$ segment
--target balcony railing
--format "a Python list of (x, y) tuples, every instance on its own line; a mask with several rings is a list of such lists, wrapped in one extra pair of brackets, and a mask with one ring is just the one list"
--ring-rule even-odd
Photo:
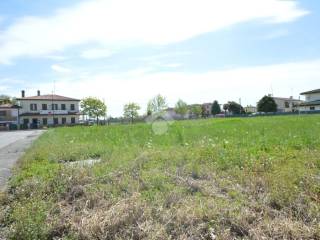
[(61, 114), (68, 114), (68, 110), (40, 110), (40, 115), (46, 115)]

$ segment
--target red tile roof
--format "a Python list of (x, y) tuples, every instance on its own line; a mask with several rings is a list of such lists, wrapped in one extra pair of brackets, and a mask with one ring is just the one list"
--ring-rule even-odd
[(18, 98), (16, 99), (19, 100), (48, 100), (52, 101), (50, 100), (59, 101), (80, 101), (79, 99), (71, 98), (58, 95), (54, 95), (50, 94), (50, 95), (31, 96), (30, 97)]

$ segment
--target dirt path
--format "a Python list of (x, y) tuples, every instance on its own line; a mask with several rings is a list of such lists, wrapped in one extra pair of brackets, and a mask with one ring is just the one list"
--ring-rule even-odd
[(14, 165), (24, 152), (31, 144), (34, 140), (38, 138), (44, 131), (40, 130), (33, 130), (31, 131), (22, 131), (4, 132), (0, 132), (0, 191), (4, 190), (6, 185), (7, 181), (11, 174), (11, 170)]

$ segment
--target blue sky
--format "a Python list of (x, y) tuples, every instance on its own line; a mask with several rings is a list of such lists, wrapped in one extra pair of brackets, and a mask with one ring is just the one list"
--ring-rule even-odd
[(254, 104), (265, 94), (272, 93), (277, 96), (285, 97), (292, 96), (299, 97), (299, 92), (319, 88), (320, 72), (320, 2), (316, 0), (244, 0), (240, 1), (230, 0), (174, 0), (67, 0), (13, 0), (0, 2), (0, 93), (19, 96), (21, 89), (25, 89), (28, 95), (34, 95), (39, 88), (42, 93), (51, 93), (55, 81), (55, 93), (75, 97), (96, 96), (107, 101), (109, 115), (117, 116), (122, 114), (122, 108), (125, 103), (133, 101), (138, 103), (144, 108), (149, 99), (159, 93), (167, 97), (169, 104), (173, 105), (180, 98), (190, 103), (210, 102), (216, 99), (223, 103), (229, 100), (242, 101), (243, 105)]

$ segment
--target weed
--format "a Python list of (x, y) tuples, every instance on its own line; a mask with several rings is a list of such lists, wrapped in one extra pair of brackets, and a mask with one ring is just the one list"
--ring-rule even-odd
[[(176, 122), (170, 125), (167, 132), (162, 135), (153, 134), (151, 125), (141, 124), (126, 126), (99, 126), (49, 129), (24, 155), (11, 180), (8, 192), (0, 196), (0, 223), (9, 239), (210, 239), (214, 238), (219, 239), (319, 239), (320, 205), (320, 163), (319, 116), (298, 116), (240, 119), (213, 119)], [(100, 162), (91, 166), (71, 166), (65, 162), (82, 160), (91, 158), (100, 158)]]

